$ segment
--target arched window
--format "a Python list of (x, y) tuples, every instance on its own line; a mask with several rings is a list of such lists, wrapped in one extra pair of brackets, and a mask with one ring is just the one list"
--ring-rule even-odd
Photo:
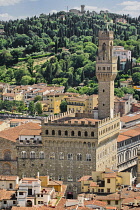
[(22, 151), (21, 154), (21, 158), (27, 158), (27, 154), (26, 151)]
[(30, 152), (30, 157), (31, 159), (35, 159), (35, 152), (33, 151)]
[(103, 60), (105, 60), (105, 56), (106, 48), (106, 44), (104, 42), (102, 46), (103, 54)]
[(46, 131), (46, 135), (50, 134), (49, 133), (47, 129)]
[(62, 160), (64, 159), (64, 155), (63, 152), (60, 152), (59, 155), (59, 159)]
[(94, 132), (92, 130), (91, 135), (92, 136), (94, 136)]
[(55, 154), (56, 153), (52, 152), (50, 154), (50, 159), (55, 159)]
[(91, 161), (91, 154), (86, 154), (86, 161)]
[(65, 135), (67, 136), (68, 135), (68, 131), (65, 131)]
[(77, 154), (77, 161), (82, 161), (82, 154), (78, 153), (80, 154)]
[(69, 153), (67, 157), (68, 160), (73, 160), (73, 154)]
[(68, 175), (67, 180), (68, 182), (72, 182), (73, 181), (73, 177), (70, 175)]
[(44, 159), (44, 152), (42, 150), (39, 154), (40, 159)]
[(55, 130), (52, 130), (52, 135), (55, 135)]
[(71, 131), (71, 136), (74, 136), (74, 131)]
[(85, 132), (85, 136), (88, 136), (88, 132), (86, 130)]
[(58, 135), (61, 135), (61, 130), (58, 130)]
[(81, 136), (81, 131), (78, 131), (78, 136)]
[(6, 150), (5, 152), (4, 150), (4, 160), (11, 160), (11, 151), (10, 150)]
[(13, 184), (11, 182), (9, 185), (9, 189), (13, 189)]

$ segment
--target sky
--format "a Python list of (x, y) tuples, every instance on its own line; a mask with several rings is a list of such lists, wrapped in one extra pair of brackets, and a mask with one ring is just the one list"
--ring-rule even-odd
[(98, 12), (101, 10), (109, 10), (109, 12), (112, 12), (120, 14), (128, 14), (132, 17), (138, 17), (140, 14), (140, 0), (133, 0), (129, 1), (117, 0), (118, 1), (112, 0), (82, 0), (0, 0), (0, 20), (19, 19), (21, 18), (25, 19), (27, 17), (38, 16), (42, 13), (47, 14), (60, 11), (66, 11), (73, 8), (80, 9), (80, 5), (85, 5), (85, 10), (94, 11)]

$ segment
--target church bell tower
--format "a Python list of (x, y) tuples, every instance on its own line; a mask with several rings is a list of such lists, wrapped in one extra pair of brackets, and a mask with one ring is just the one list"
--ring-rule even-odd
[(111, 31), (100, 31), (99, 34), (98, 53), (98, 55), (96, 61), (96, 74), (98, 81), (99, 86), (98, 91), (98, 113), (99, 119), (103, 119), (108, 117), (113, 118), (114, 114), (114, 81), (116, 77), (117, 73), (117, 57), (113, 57), (113, 32)]

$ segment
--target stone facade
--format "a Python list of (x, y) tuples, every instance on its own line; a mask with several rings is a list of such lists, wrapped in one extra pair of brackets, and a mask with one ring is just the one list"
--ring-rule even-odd
[(15, 142), (13, 142), (4, 138), (0, 138), (0, 174), (7, 175), (17, 175), (17, 153), (16, 146)]
[[(94, 170), (105, 170), (105, 167), (109, 167), (113, 169), (117, 169), (117, 145), (116, 140), (119, 133), (120, 124), (119, 121), (120, 117), (117, 114), (113, 119), (109, 118), (102, 120), (95, 120), (92, 118), (92, 114), (78, 113), (74, 115), (65, 116), (55, 121), (50, 120), (46, 122), (42, 122), (42, 144), (36, 144), (30, 143), (29, 145), (17, 143), (18, 169), (18, 176), (34, 176), (39, 171), (40, 175), (45, 175), (49, 174), (51, 179), (62, 180), (69, 186), (68, 189), (71, 192), (73, 185), (77, 191), (77, 180), (86, 173), (86, 174), (90, 174)], [(24, 150), (27, 154), (26, 158), (21, 155)], [(33, 151), (35, 152), (35, 156), (31, 158), (31, 153)], [(40, 156), (41, 152), (43, 152), (43, 156)]]
[(114, 80), (117, 74), (117, 57), (113, 57), (113, 32), (111, 31), (102, 31), (100, 32), (99, 33), (99, 40), (98, 55), (96, 61), (96, 74), (98, 81), (99, 85), (98, 96), (98, 102), (99, 118), (102, 119), (109, 117), (113, 118), (114, 102)]

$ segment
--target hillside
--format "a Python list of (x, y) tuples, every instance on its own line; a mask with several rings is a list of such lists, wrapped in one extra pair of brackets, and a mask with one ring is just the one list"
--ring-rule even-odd
[[(124, 48), (132, 51), (132, 55), (136, 60), (136, 67), (131, 65), (132, 64), (128, 62), (124, 72), (120, 71), (115, 84), (118, 87), (120, 79), (125, 79), (135, 73), (140, 74), (140, 68), (138, 65), (140, 62), (140, 18), (133, 18), (112, 13), (104, 14), (100, 14), (86, 13), (81, 16), (75, 15), (71, 13), (59, 12), (60, 13), (49, 15), (42, 14), (38, 17), (35, 16), (24, 20), (23, 19), (5, 22), (1, 22), (1, 27), (4, 31), (0, 36), (0, 82), (7, 82), (11, 84), (32, 84), (42, 82), (46, 82), (49, 84), (65, 85), (66, 89), (71, 88), (72, 91), (76, 91), (70, 87), (76, 87), (81, 83), (90, 86), (90, 90), (82, 90), (89, 94), (97, 93), (97, 82), (95, 74), (95, 59), (97, 50), (98, 38), (97, 39), (99, 30), (104, 30), (107, 26), (106, 22), (108, 22), (109, 29), (114, 31), (114, 39), (115, 37), (114, 45), (124, 46)], [(115, 21), (121, 18), (125, 20), (125, 23)], [(77, 89), (78, 92), (81, 89)]]

